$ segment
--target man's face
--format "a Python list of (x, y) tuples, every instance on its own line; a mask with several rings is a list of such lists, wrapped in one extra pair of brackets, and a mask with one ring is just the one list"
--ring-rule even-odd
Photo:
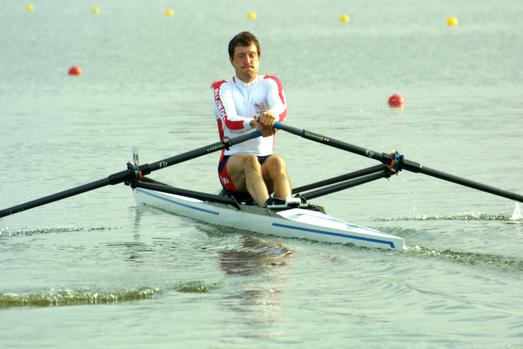
[(241, 80), (246, 83), (252, 82), (257, 76), (259, 70), (259, 66), (260, 58), (257, 52), (256, 46), (253, 43), (249, 46), (235, 46), (234, 56), (230, 60), (232, 65), (235, 69), (237, 77)]

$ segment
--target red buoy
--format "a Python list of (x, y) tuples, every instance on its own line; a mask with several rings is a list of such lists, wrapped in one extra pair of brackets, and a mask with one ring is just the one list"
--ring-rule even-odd
[(71, 67), (69, 71), (69, 75), (81, 75), (82, 73), (81, 69), (77, 66), (72, 66), (74, 67)]
[(389, 98), (388, 102), (390, 107), (393, 108), (399, 108), (404, 106), (404, 98), (399, 94), (394, 94)]

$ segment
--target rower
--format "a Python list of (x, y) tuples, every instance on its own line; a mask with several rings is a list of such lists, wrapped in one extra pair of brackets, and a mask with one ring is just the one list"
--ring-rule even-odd
[(262, 137), (255, 138), (222, 151), (218, 168), (219, 178), (226, 196), (234, 197), (240, 202), (251, 198), (260, 206), (267, 206), (270, 202), (270, 193), (274, 191), (274, 197), (284, 200), (292, 197), (292, 189), (285, 162), (281, 156), (274, 154), (274, 139), (276, 131), (273, 127), (275, 123), (284, 121), (287, 114), (286, 100), (281, 81), (276, 77), (267, 75), (263, 76), (258, 75), (261, 49), (257, 38), (249, 32), (241, 32), (230, 41), (228, 49), (230, 61), (235, 70), (235, 75), (232, 79), (220, 81), (213, 83), (215, 112), (220, 138), (228, 137), (232, 139), (250, 132), (255, 129), (262, 133)]

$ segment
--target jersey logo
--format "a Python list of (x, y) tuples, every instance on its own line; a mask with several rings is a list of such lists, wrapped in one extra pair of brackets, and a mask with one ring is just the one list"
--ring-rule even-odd
[(265, 107), (263, 102), (259, 102), (261, 103), (254, 103), (254, 106), (257, 114), (259, 114), (265, 112)]

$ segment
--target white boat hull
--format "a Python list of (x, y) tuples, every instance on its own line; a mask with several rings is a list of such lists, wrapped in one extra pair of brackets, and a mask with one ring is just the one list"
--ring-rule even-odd
[(188, 217), (211, 224), (230, 227), (259, 233), (292, 238), (303, 238), (318, 241), (334, 243), (351, 243), (355, 245), (376, 248), (399, 250), (404, 250), (404, 239), (399, 237), (350, 224), (334, 218), (322, 212), (306, 209), (296, 208), (274, 212), (268, 209), (250, 206), (245, 207), (240, 210), (230, 205), (210, 203), (193, 198), (139, 188), (134, 188), (133, 193), (137, 203), (152, 206), (182, 216)]

